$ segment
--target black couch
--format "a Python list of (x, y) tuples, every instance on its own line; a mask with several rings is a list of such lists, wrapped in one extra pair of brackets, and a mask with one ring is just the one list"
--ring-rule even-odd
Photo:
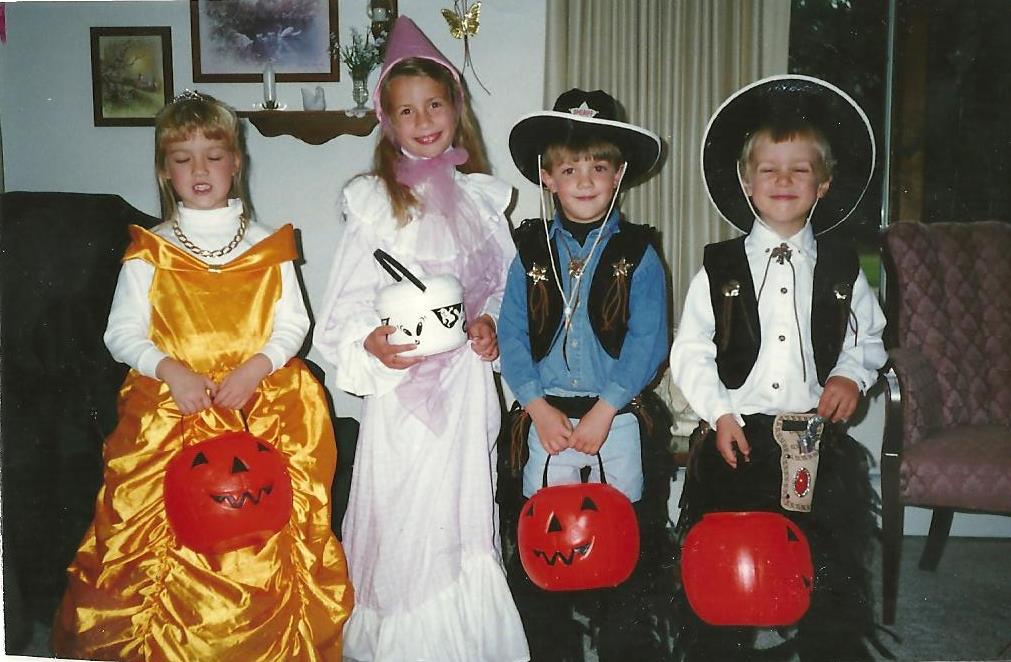
[[(0, 193), (0, 304), (2, 311), (0, 330), (0, 463), (2, 483), (5, 626), (8, 653), (21, 652), (34, 623), (49, 624), (66, 584), (65, 571), (93, 517), (94, 503), (101, 481), (103, 440), (116, 425), (116, 395), (128, 368), (112, 359), (102, 339), (130, 224), (150, 228), (159, 221), (113, 195), (36, 192)], [(353, 419), (335, 419), (342, 459), (334, 486), (334, 527), (338, 532), (346, 503), (357, 424)]]

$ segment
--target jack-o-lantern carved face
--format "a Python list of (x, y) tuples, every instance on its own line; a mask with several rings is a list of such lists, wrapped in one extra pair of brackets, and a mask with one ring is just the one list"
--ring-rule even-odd
[(613, 587), (625, 581), (633, 571), (638, 559), (639, 547), (638, 523), (631, 503), (621, 492), (607, 484), (592, 483), (554, 486), (541, 489), (528, 500), (520, 514), (517, 542), (521, 563), (533, 583), (546, 590), (558, 591)]
[(246, 432), (231, 432), (184, 448), (168, 464), (164, 484), (164, 500), (167, 517), (180, 543), (200, 553), (219, 553), (261, 543), (283, 528), (290, 519), (293, 495), (285, 458), (268, 443)]
[(806, 537), (794, 522), (775, 512), (719, 512), (707, 514), (687, 534), (682, 548), (681, 577), (690, 605), (703, 621), (715, 625), (776, 627), (794, 624), (807, 612), (813, 587), (813, 566)]

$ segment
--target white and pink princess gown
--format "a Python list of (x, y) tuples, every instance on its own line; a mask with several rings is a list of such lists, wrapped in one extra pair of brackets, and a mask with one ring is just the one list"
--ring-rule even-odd
[(364, 398), (349, 505), (343, 526), (343, 540), (356, 602), (343, 634), (345, 660), (415, 661), (517, 661), (530, 659), (523, 628), (506, 581), (499, 551), (495, 500), (496, 442), (500, 424), (500, 406), (490, 362), (481, 360), (468, 344), (404, 370), (388, 369), (362, 347), (366, 336), (381, 323), (373, 305), (378, 290), (396, 281), (372, 257), (377, 247), (387, 252), (418, 276), (452, 273), (462, 282), (468, 320), (487, 314), (497, 319), (507, 270), (515, 251), (504, 211), (511, 198), (511, 187), (489, 175), (460, 173), (438, 156), (414, 173), (414, 190), (426, 205), (406, 226), (398, 228), (382, 181), (370, 176), (354, 179), (342, 192), (345, 221), (313, 345), (334, 365), (336, 386)]

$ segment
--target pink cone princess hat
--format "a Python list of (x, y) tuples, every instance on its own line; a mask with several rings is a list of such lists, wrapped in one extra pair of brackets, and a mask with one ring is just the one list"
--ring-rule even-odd
[(457, 108), (462, 108), (463, 104), (461, 79), (458, 71), (452, 64), (434, 45), (410, 18), (400, 15), (395, 22), (390, 35), (382, 68), (373, 93), (373, 104), (378, 120), (383, 124), (384, 118), (380, 96), (384, 79), (394, 65), (406, 59), (415, 58), (427, 59), (438, 63), (449, 71), (458, 84), (461, 95), (456, 101)]

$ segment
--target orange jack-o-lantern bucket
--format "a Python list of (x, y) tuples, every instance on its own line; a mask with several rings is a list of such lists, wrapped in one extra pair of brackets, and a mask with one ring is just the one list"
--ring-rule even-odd
[(293, 491), (285, 457), (267, 442), (245, 431), (226, 433), (182, 449), (168, 464), (164, 480), (164, 503), (168, 520), (180, 544), (202, 553), (216, 554), (264, 542), (283, 528), (291, 518)]
[(635, 567), (639, 556), (639, 527), (632, 504), (624, 494), (606, 483), (602, 463), (598, 454), (602, 482), (547, 486), (547, 469), (550, 456), (545, 464), (543, 486), (524, 505), (519, 516), (517, 546), (522, 566), (533, 583), (543, 589), (551, 591), (581, 590), (616, 586), (628, 579)]
[(807, 539), (798, 526), (786, 517), (774, 512), (718, 512), (706, 514), (688, 533), (682, 546), (681, 575), (686, 595), (693, 610), (704, 621), (712, 625), (755, 626), (773, 627), (795, 624), (807, 611), (813, 589), (813, 566)]

